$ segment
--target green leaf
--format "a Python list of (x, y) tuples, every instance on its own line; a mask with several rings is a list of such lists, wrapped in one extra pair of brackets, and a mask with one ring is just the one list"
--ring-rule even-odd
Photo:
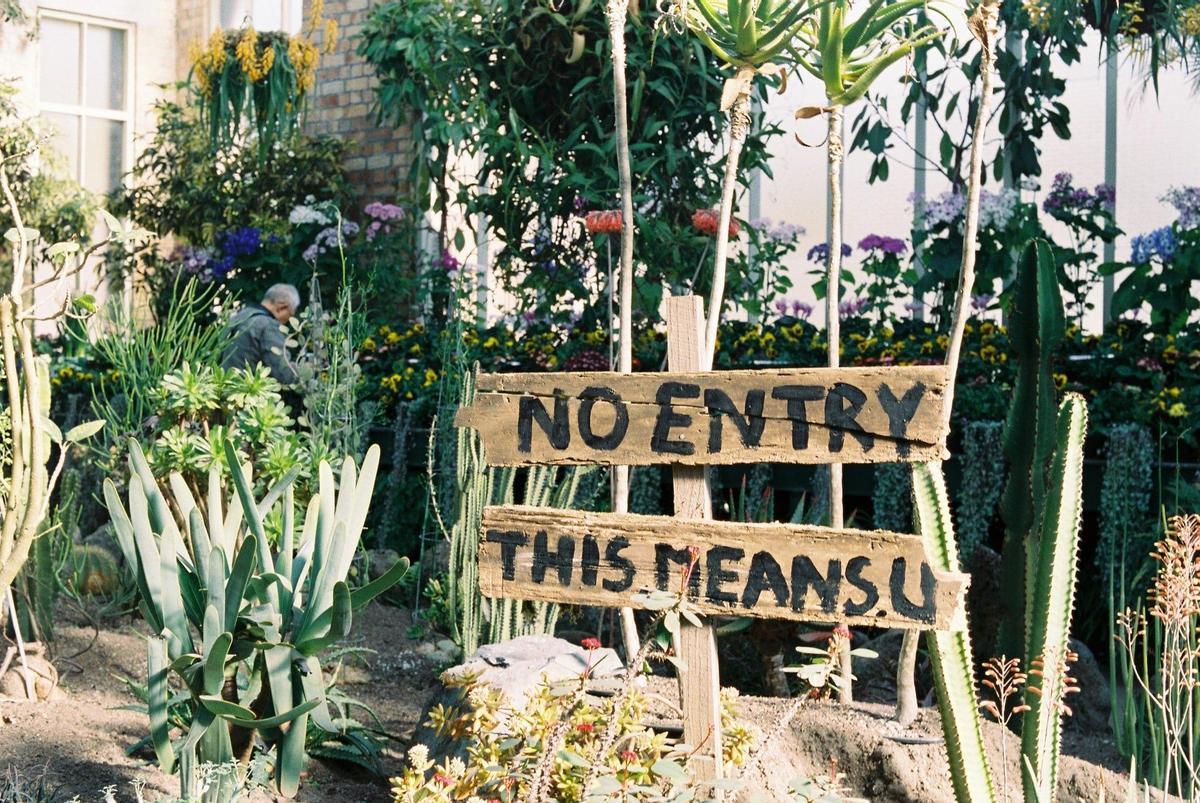
[(83, 423), (71, 428), (65, 435), (65, 440), (70, 443), (78, 443), (91, 438), (98, 433), (104, 428), (105, 424), (104, 420), (95, 420)]

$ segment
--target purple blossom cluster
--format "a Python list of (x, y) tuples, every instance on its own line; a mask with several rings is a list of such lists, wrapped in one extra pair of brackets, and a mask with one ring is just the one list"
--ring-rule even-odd
[(870, 305), (869, 299), (865, 298), (841, 301), (839, 304), (839, 314), (841, 318), (851, 317), (859, 314)]
[[(961, 219), (965, 212), (966, 202), (965, 196), (956, 192), (948, 192), (934, 199), (925, 199), (922, 206), (921, 218), (926, 228), (932, 228), (942, 224), (951, 224)], [(918, 200), (915, 195), (910, 195), (909, 202), (915, 204)]]
[(439, 260), (438, 265), (448, 274), (452, 276), (456, 274), (461, 269), (462, 265), (460, 261), (448, 250), (443, 250)]
[[(332, 249), (337, 249), (339, 244), (339, 235), (337, 226), (330, 226), (318, 232), (312, 244), (302, 252), (302, 258), (312, 263), (321, 255)], [(341, 225), (341, 236), (342, 242), (355, 234), (360, 230), (358, 224), (348, 220), (344, 220)]]
[(234, 258), (254, 255), (262, 247), (262, 234), (259, 229), (252, 227), (241, 227), (223, 232), (216, 237), (218, 246), (224, 256)]
[[(811, 247), (807, 253), (807, 259), (812, 262), (819, 264), (824, 263), (829, 259), (829, 243), (821, 243)], [(843, 243), (841, 249), (843, 257), (849, 257), (852, 253), (852, 249), (850, 245)]]
[(858, 245), (859, 251), (879, 251), (885, 254), (898, 256), (906, 252), (907, 246), (904, 240), (892, 237), (870, 234), (863, 238)]
[(1043, 210), (1051, 215), (1098, 211), (1115, 202), (1115, 190), (1112, 185), (1098, 184), (1092, 192), (1083, 187), (1074, 187), (1072, 173), (1062, 172), (1055, 175), (1050, 191), (1043, 202)]
[(1172, 187), (1161, 199), (1173, 205), (1178, 214), (1177, 225), (1182, 229), (1189, 229), (1200, 227), (1200, 186)]
[(1174, 257), (1179, 244), (1174, 231), (1170, 226), (1160, 228), (1146, 234), (1135, 236), (1131, 242), (1131, 262), (1140, 265), (1148, 264), (1152, 258), (1157, 257), (1164, 263), (1170, 262)]
[[(240, 259), (254, 255), (263, 247), (264, 241), (261, 230), (253, 227), (240, 227), (219, 233), (216, 238), (216, 247), (185, 246), (175, 251), (174, 258), (179, 264), (182, 271), (190, 275), (196, 276), (206, 283), (224, 279), (236, 266)], [(268, 241), (273, 242), (279, 239), (272, 234)]]
[(974, 312), (979, 313), (987, 310), (995, 298), (994, 294), (984, 294), (971, 295), (971, 305)]
[(778, 243), (789, 244), (805, 234), (807, 230), (802, 226), (785, 222), (775, 223), (771, 218), (757, 218), (748, 222), (749, 226), (760, 233), (768, 239)]
[(400, 206), (379, 202), (373, 202), (364, 208), (365, 215), (371, 219), (365, 231), (366, 240), (371, 243), (378, 234), (389, 234), (392, 230), (392, 223), (403, 219), (405, 212)]
[(802, 320), (807, 320), (815, 309), (808, 303), (798, 300), (782, 298), (775, 300), (773, 305), (777, 313), (781, 316), (791, 315)]

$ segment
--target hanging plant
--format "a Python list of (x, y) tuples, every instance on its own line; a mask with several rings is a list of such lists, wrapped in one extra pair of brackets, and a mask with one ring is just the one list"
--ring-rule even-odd
[[(198, 105), (214, 148), (232, 143), (243, 137), (245, 121), (251, 121), (257, 139), (260, 156), (266, 153), (273, 143), (292, 134), (297, 128), (309, 94), (315, 85), (315, 73), (321, 55), (332, 52), (337, 38), (337, 22), (322, 17), (323, 2), (315, 0), (304, 30), (292, 36), (280, 31), (257, 32), (250, 24), (236, 30), (214, 31), (205, 48), (197, 48), (193, 55), (190, 78)], [(312, 39), (318, 30), (324, 34), (321, 48)]]

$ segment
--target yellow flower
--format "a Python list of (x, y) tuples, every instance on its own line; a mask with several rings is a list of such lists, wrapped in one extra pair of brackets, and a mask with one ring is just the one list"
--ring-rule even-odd
[(1168, 395), (1172, 398), (1178, 398), (1181, 394), (1180, 388), (1176, 387), (1171, 387), (1166, 390), (1167, 395)]
[(1194, 5), (1185, 9), (1181, 12), (1179, 17), (1180, 27), (1183, 33), (1188, 36), (1200, 37), (1200, 5)]
[(401, 338), (399, 334), (393, 331), (391, 331), (386, 334), (386, 343), (389, 345), (394, 345), (400, 342)]
[(376, 347), (376, 342), (372, 337), (368, 337), (363, 340), (362, 345), (362, 349), (365, 351), (373, 351)]
[(1065, 374), (1057, 373), (1053, 373), (1053, 379), (1056, 389), (1061, 390), (1066, 386), (1068, 379)]
[(979, 352), (980, 358), (989, 363), (995, 362), (997, 353), (997, 350), (995, 346), (990, 344), (982, 347)]
[(324, 44), (323, 51), (326, 55), (331, 53), (335, 50), (338, 34), (338, 26), (337, 21), (331, 18), (326, 20), (324, 24)]
[(1182, 418), (1186, 416), (1188, 411), (1186, 405), (1181, 402), (1176, 402), (1167, 409), (1167, 415), (1174, 418)]

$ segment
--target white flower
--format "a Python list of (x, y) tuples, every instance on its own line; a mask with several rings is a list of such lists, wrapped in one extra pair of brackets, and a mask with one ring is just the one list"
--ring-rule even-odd
[(449, 759), (447, 766), (450, 775), (455, 778), (460, 777), (466, 773), (466, 766), (463, 760), (457, 756)]
[(422, 769), (428, 762), (428, 747), (423, 744), (416, 744), (410, 748), (408, 755), (408, 759), (411, 766), (416, 769)]

